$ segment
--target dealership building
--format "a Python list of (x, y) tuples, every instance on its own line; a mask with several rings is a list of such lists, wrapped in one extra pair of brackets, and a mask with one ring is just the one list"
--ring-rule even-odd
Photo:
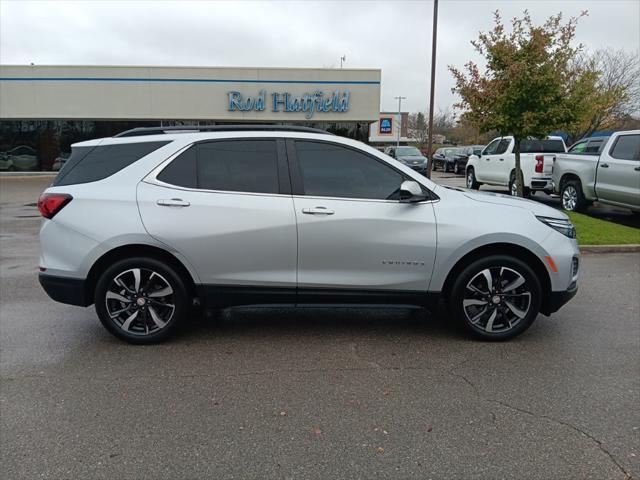
[(377, 69), (246, 68), (192, 67), (58, 66), (0, 66), (0, 170), (51, 170), (69, 153), (71, 144), (93, 138), (110, 136), (131, 128), (146, 126), (204, 125), (251, 123), (301, 125), (324, 129), (330, 132), (364, 141), (368, 141), (371, 123), (379, 121), (381, 71)]

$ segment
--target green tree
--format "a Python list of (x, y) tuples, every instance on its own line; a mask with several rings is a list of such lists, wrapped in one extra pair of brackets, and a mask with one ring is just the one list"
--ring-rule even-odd
[(582, 118), (584, 108), (580, 100), (595, 89), (597, 72), (575, 64), (572, 60), (582, 49), (582, 45), (574, 46), (573, 41), (578, 21), (586, 12), (563, 23), (562, 14), (552, 16), (541, 25), (534, 25), (526, 9), (522, 18), (514, 18), (511, 22), (511, 32), (507, 31), (498, 10), (494, 14), (494, 28), (488, 32), (481, 32), (477, 41), (470, 42), (487, 61), (483, 73), (477, 64), (468, 61), (464, 71), (449, 65), (456, 83), (452, 90), (462, 98), (456, 106), (465, 110), (465, 117), (482, 132), (496, 130), (502, 135), (513, 134), (516, 169), (516, 181), (518, 197), (523, 195), (523, 183), (520, 162), (520, 145), (522, 140), (531, 137), (543, 138), (553, 131), (573, 124)]

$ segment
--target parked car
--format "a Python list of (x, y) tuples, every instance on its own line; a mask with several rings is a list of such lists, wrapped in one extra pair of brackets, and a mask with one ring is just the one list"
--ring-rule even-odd
[(471, 155), (479, 156), (481, 152), (484, 147), (483, 145), (474, 145), (470, 146), (465, 146), (457, 148), (454, 153), (453, 158), (453, 171), (456, 175), (464, 173), (468, 160)]
[(55, 159), (52, 165), (52, 171), (59, 171), (63, 167), (69, 156), (69, 152), (61, 152), (61, 154), (57, 157)]
[[(508, 136), (496, 138), (485, 147), (479, 157), (471, 156), (467, 164), (466, 171), (466, 188), (477, 189), (483, 184), (502, 186), (507, 186), (511, 195), (516, 195), (514, 142), (513, 137)], [(552, 178), (553, 165), (557, 154), (566, 152), (566, 147), (562, 138), (550, 136), (543, 140), (533, 139), (526, 139), (521, 141), (521, 168), (523, 176), (524, 196), (528, 196), (530, 192), (542, 190), (551, 193), (553, 189)]]
[(436, 150), (433, 155), (433, 170), (437, 170), (438, 167), (442, 168), (443, 170), (448, 171), (447, 164), (447, 159), (453, 159), (453, 153), (455, 149), (454, 147), (441, 147)]
[(6, 157), (6, 170), (28, 171), (37, 170), (38, 162), (36, 151), (31, 147), (23, 145), (17, 146), (0, 155)]
[(12, 159), (8, 156), (6, 152), (0, 152), (0, 171), (14, 171), (15, 169)]
[(640, 213), (640, 130), (615, 132), (611, 137), (596, 137), (582, 140), (572, 145), (568, 152), (557, 156), (553, 174), (554, 191), (560, 194), (562, 207), (570, 211), (582, 211), (593, 201), (627, 208), (636, 213)]
[(237, 305), (303, 305), (365, 304), (430, 306), (444, 300), (454, 318), (472, 334), (485, 340), (507, 340), (525, 331), (540, 313), (553, 314), (577, 292), (579, 254), (574, 228), (564, 213), (540, 203), (483, 192), (475, 192), (438, 185), (405, 165), (362, 143), (314, 129), (268, 125), (133, 129), (115, 137), (75, 143), (67, 165), (40, 197), (37, 205), (44, 219), (40, 231), (40, 284), (53, 300), (83, 307), (93, 303), (103, 326), (115, 336), (133, 343), (152, 343), (169, 337), (188, 316), (192, 306), (199, 305), (206, 311)]
[(410, 146), (401, 146), (395, 147), (387, 147), (384, 152), (391, 157), (401, 162), (407, 166), (421, 173), (425, 173), (427, 168), (427, 158), (422, 154), (418, 148)]

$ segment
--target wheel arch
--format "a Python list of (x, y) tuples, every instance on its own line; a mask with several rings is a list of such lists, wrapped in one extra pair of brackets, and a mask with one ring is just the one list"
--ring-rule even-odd
[(87, 297), (93, 299), (94, 293), (98, 279), (108, 266), (119, 260), (137, 256), (141, 256), (150, 257), (166, 263), (175, 269), (178, 274), (184, 281), (191, 299), (197, 296), (196, 282), (189, 271), (182, 262), (173, 254), (159, 247), (145, 244), (129, 244), (116, 247), (103, 254), (92, 265), (86, 278), (85, 286)]
[(560, 179), (558, 188), (561, 193), (562, 189), (566, 183), (572, 180), (575, 180), (579, 182), (581, 188), (583, 188), (582, 181), (580, 177), (576, 174), (571, 172), (567, 172), (562, 175)]
[(548, 314), (550, 307), (549, 303), (551, 298), (551, 280), (547, 269), (540, 258), (530, 250), (520, 245), (508, 243), (493, 243), (478, 247), (468, 252), (458, 260), (449, 272), (443, 285), (442, 292), (445, 297), (449, 298), (454, 281), (464, 268), (472, 262), (485, 256), (498, 254), (503, 255), (510, 255), (524, 262), (533, 269), (540, 282), (542, 291), (541, 313)]

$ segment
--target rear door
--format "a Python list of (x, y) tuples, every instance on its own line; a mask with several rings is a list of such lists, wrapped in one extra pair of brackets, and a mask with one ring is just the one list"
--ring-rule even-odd
[(262, 303), (260, 297), (266, 302), (291, 303), (295, 302), (297, 233), (287, 167), (284, 141), (271, 138), (257, 139), (252, 138), (200, 142), (189, 147), (164, 164), (138, 185), (138, 200), (141, 217), (148, 232), (157, 239), (178, 251), (194, 266), (202, 283), (207, 287), (207, 292), (221, 302), (226, 298), (236, 304), (246, 297), (246, 303)]
[(422, 295), (426, 292), (431, 276), (436, 250), (436, 223), (431, 202), (401, 203), (398, 198), (399, 188), (406, 176), (380, 159), (355, 148), (325, 141), (291, 140), (288, 144), (298, 228), (298, 303), (318, 303), (326, 300), (328, 291), (334, 291), (339, 299), (334, 303), (353, 303), (347, 300), (349, 292), (358, 297), (358, 301), (384, 304), (385, 294), (395, 295), (410, 291)]
[(618, 135), (609, 150), (602, 153), (598, 164), (596, 182), (596, 194), (599, 199), (625, 206), (640, 208), (640, 133)]

